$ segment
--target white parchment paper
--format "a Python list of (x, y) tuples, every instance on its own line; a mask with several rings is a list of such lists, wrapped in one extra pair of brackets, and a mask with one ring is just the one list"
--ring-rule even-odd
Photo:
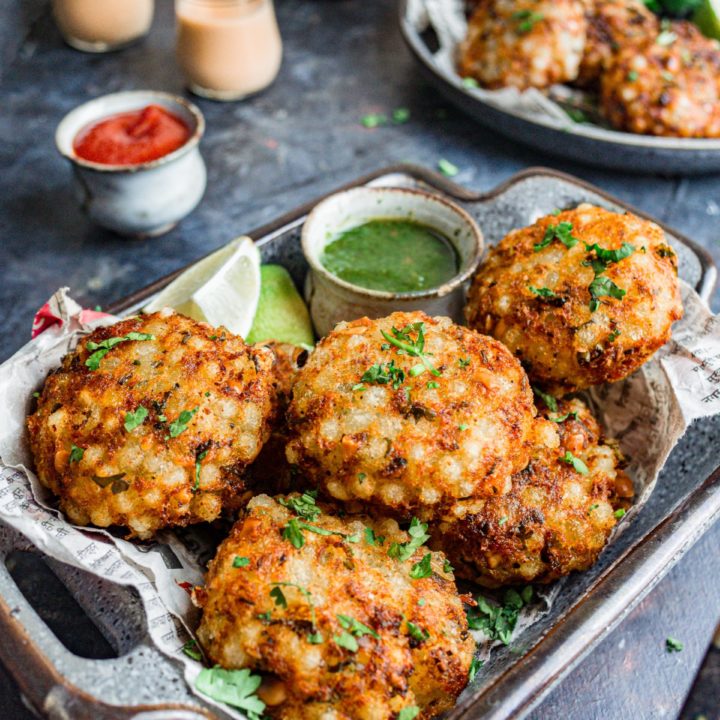
[[(184, 663), (186, 678), (191, 685), (201, 666), (183, 654), (181, 649), (198, 621), (197, 611), (190, 603), (189, 588), (202, 582), (205, 564), (214, 551), (193, 528), (177, 533), (165, 531), (151, 543), (134, 543), (100, 530), (74, 527), (54, 509), (52, 499), (29, 468), (32, 464), (26, 439), (25, 420), (31, 406), (33, 392), (40, 388), (49, 372), (60, 365), (62, 357), (77, 344), (78, 340), (96, 326), (113, 322), (115, 318), (107, 317), (84, 320), (88, 315), (61, 288), (47, 305), (61, 322), (50, 326), (0, 367), (0, 404), (4, 411), (0, 435), (0, 519), (26, 536), (46, 555), (82, 569), (107, 580), (136, 587), (146, 610), (150, 636), (160, 651)], [(608, 435), (617, 438), (630, 461), (628, 471), (634, 482), (638, 499), (620, 527), (633, 518), (646, 502), (669, 453), (693, 420), (720, 413), (720, 320), (688, 285), (682, 284), (685, 317), (674, 326), (673, 338), (649, 363), (625, 381), (595, 389), (591, 398)], [(550, 587), (520, 619), (517, 634), (549, 609), (556, 591)], [(486, 641), (480, 653), (486, 656), (491, 646)]]

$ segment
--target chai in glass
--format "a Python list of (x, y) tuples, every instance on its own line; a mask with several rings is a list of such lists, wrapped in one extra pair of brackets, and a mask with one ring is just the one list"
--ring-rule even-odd
[(71, 46), (81, 51), (100, 53), (119, 49), (147, 35), (152, 22), (154, 10), (154, 0), (53, 0), (52, 5), (56, 22), (64, 39)]
[(262, 90), (271, 84), (279, 71), (282, 54), (282, 45), (272, 0), (176, 0), (177, 34), (177, 58), (190, 90), (196, 94), (216, 100), (237, 100)]

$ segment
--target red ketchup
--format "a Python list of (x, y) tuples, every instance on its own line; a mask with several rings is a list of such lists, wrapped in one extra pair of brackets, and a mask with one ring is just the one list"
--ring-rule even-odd
[(190, 129), (181, 118), (157, 105), (150, 105), (140, 110), (114, 115), (88, 126), (79, 132), (73, 143), (73, 150), (78, 157), (95, 163), (111, 165), (135, 165), (155, 160), (176, 150), (186, 143), (191, 134)]

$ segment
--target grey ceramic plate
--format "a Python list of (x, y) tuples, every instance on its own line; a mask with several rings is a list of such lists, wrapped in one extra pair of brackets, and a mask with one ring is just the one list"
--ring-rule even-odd
[(404, 39), (428, 81), (438, 88), (449, 100), (484, 125), (513, 139), (547, 152), (585, 163), (636, 173), (667, 173), (686, 175), (720, 171), (720, 139), (695, 139), (652, 137), (610, 130), (590, 123), (574, 123), (567, 129), (559, 129), (543, 118), (531, 120), (518, 114), (495, 107), (474, 96), (463, 84), (456, 74), (447, 72), (436, 64), (431, 49), (434, 38), (419, 33), (408, 18), (408, 0), (400, 0), (400, 26)]
[[(532, 627), (513, 638), (513, 653), (504, 648), (495, 652), (448, 718), (521, 718), (557, 682), (635, 606), (720, 515), (720, 471), (716, 468), (720, 443), (720, 417), (694, 424), (673, 452), (649, 501), (633, 522), (602, 555), (594, 569), (565, 580), (551, 611)], [(0, 568), (0, 658), (10, 670), (33, 707), (45, 717), (102, 720), (194, 720), (221, 717), (202, 705), (186, 688), (179, 665), (161, 655), (149, 643), (144, 616), (134, 592), (102, 582), (54, 561), (48, 562), (118, 653), (117, 659), (89, 660), (77, 657), (63, 647), (21, 594), (2, 562)], [(634, 209), (575, 178), (544, 169), (526, 170), (486, 195), (472, 193), (429, 171), (401, 165), (361, 178), (345, 187), (368, 183), (420, 187), (451, 197), (479, 220), (488, 243), (495, 243), (510, 229), (527, 223), (538, 214), (588, 201), (614, 209)], [(285, 264), (300, 288), (307, 269), (298, 244), (301, 224), (316, 200), (251, 233), (261, 248), (264, 261)], [(707, 298), (712, 290), (717, 272), (705, 252), (669, 228), (665, 229), (680, 258), (680, 275)], [(110, 308), (110, 312), (131, 313), (173, 278), (169, 276)], [(17, 549), (28, 549), (26, 540), (0, 526), (0, 560)]]

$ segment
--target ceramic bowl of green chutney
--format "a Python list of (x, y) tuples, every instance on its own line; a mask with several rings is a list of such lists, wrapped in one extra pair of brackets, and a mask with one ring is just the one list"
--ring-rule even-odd
[(316, 332), (320, 336), (326, 335), (340, 322), (367, 316), (371, 318), (383, 317), (395, 311), (421, 310), (432, 316), (446, 316), (461, 323), (467, 283), (479, 263), (483, 249), (482, 230), (469, 214), (459, 206), (437, 195), (414, 189), (387, 187), (360, 187), (334, 194), (318, 204), (309, 215), (302, 229), (302, 248), (310, 269), (306, 279), (305, 293)]

